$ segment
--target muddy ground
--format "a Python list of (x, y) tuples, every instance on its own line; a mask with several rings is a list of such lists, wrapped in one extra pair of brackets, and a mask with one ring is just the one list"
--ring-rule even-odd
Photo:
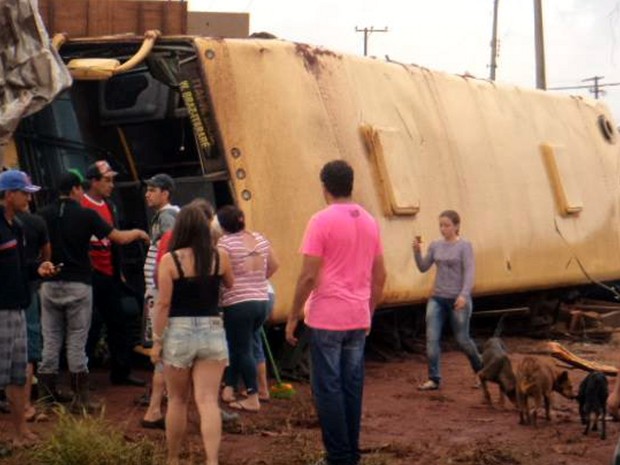
[[(440, 391), (421, 393), (416, 390), (416, 385), (425, 379), (426, 368), (424, 356), (404, 353), (398, 360), (386, 362), (368, 361), (361, 438), (365, 465), (395, 464), (525, 465), (578, 464), (608, 464), (620, 432), (620, 423), (608, 423), (608, 439), (604, 441), (595, 433), (583, 437), (575, 402), (556, 396), (552, 422), (540, 421), (537, 428), (519, 425), (517, 412), (512, 408), (490, 408), (482, 403), (482, 391), (474, 387), (474, 378), (464, 356), (455, 350), (443, 354), (444, 383)], [(307, 384), (295, 383), (297, 395), (291, 400), (272, 399), (258, 414), (243, 414), (239, 423), (228, 428), (223, 438), (221, 452), (221, 465), (309, 464), (321, 456), (320, 435)], [(138, 426), (143, 410), (132, 401), (144, 391), (139, 388), (111, 387), (103, 374), (98, 373), (95, 395), (106, 400), (106, 417), (124, 430), (129, 440), (144, 436), (163, 444), (164, 432), (143, 430)], [(590, 360), (617, 365), (620, 361), (620, 338), (606, 344), (564, 343), (568, 349)], [(185, 455), (188, 463), (204, 463), (199, 436), (197, 415), (193, 410), (190, 417), (188, 448)], [(506, 342), (515, 360), (526, 354), (544, 352), (544, 341), (509, 337)], [(43, 436), (53, 430), (53, 422), (35, 424), (34, 429)], [(0, 415), (0, 441), (9, 428), (7, 415)], [(575, 388), (586, 373), (572, 369), (570, 375)], [(5, 463), (24, 463), (18, 454)], [(497, 400), (497, 390), (492, 386), (492, 399)]]

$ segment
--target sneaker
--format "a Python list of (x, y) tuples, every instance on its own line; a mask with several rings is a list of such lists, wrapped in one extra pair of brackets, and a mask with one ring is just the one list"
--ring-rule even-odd
[(438, 390), (440, 385), (436, 382), (432, 380), (427, 380), (427, 381), (420, 385), (419, 385), (417, 389), (421, 391)]

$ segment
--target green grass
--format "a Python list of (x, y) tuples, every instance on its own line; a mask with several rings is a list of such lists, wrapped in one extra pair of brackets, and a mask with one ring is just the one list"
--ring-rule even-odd
[(104, 419), (103, 413), (99, 416), (74, 416), (61, 409), (58, 413), (58, 422), (54, 432), (51, 436), (31, 450), (26, 453), (28, 465), (140, 465), (159, 465), (164, 463), (161, 446), (145, 438), (134, 440), (125, 437), (122, 431)]

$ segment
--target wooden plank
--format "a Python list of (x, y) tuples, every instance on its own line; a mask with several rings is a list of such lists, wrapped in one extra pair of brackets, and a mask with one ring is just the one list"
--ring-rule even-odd
[(166, 4), (158, 2), (145, 2), (141, 2), (141, 10), (142, 32), (154, 29), (162, 31), (163, 27), (163, 17), (165, 13), (163, 7)]
[(67, 32), (70, 37), (92, 37), (104, 35), (131, 33), (141, 35), (149, 29), (159, 29), (163, 34), (174, 35), (185, 34), (187, 29), (187, 2), (181, 2), (139, 1), (127, 0), (39, 0), (39, 10), (50, 35), (59, 32)]
[(97, 36), (109, 34), (111, 33), (110, 27), (111, 21), (110, 13), (111, 9), (109, 0), (89, 0), (88, 36)]
[(88, 34), (87, 26), (88, 10), (88, 3), (83, 0), (51, 0), (54, 7), (53, 11), (56, 28), (55, 32), (67, 32), (70, 37), (82, 37)]
[(50, 8), (48, 0), (39, 0), (38, 4), (39, 12), (46, 27), (50, 33), (53, 26), (53, 21), (50, 17)]
[(140, 6), (140, 2), (116, 0), (110, 0), (111, 8), (110, 13), (111, 19), (110, 30), (109, 34), (116, 34), (131, 33), (140, 34), (138, 22)]
[(174, 3), (170, 2), (163, 3), (165, 11), (163, 18), (162, 33), (166, 35), (178, 35), (187, 34), (187, 21), (188, 17), (187, 6), (187, 2)]

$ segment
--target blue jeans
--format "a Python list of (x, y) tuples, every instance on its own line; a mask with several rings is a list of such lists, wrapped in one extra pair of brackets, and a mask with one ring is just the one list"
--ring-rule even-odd
[(428, 378), (439, 384), (441, 380), (440, 365), (441, 350), (440, 345), (441, 335), (445, 321), (449, 318), (454, 336), (458, 344), (468, 358), (474, 373), (482, 370), (482, 361), (481, 356), (475, 344), (469, 334), (469, 326), (472, 310), (472, 302), (469, 298), (464, 309), (454, 310), (455, 299), (436, 297), (431, 297), (427, 303), (426, 312), (426, 348), (428, 360)]
[(257, 372), (254, 354), (254, 334), (259, 331), (265, 319), (266, 309), (268, 301), (247, 301), (232, 305), (223, 308), (224, 327), (228, 344), (229, 362), (225, 375), (225, 385), (236, 388), (240, 376), (247, 389), (248, 394), (257, 394)]
[(327, 460), (330, 465), (355, 465), (360, 461), (359, 443), (364, 377), (364, 352), (366, 337), (365, 330), (334, 331), (308, 328), (310, 332), (311, 372), (311, 383), (315, 404), (321, 427), (323, 441), (327, 454)]
[(272, 292), (268, 294), (269, 298), (268, 303), (265, 308), (265, 313), (263, 322), (260, 328), (254, 332), (253, 339), (253, 352), (256, 364), (262, 363), (266, 361), (262, 338), (262, 330), (264, 325), (269, 318), (273, 309), (275, 302), (275, 296)]

